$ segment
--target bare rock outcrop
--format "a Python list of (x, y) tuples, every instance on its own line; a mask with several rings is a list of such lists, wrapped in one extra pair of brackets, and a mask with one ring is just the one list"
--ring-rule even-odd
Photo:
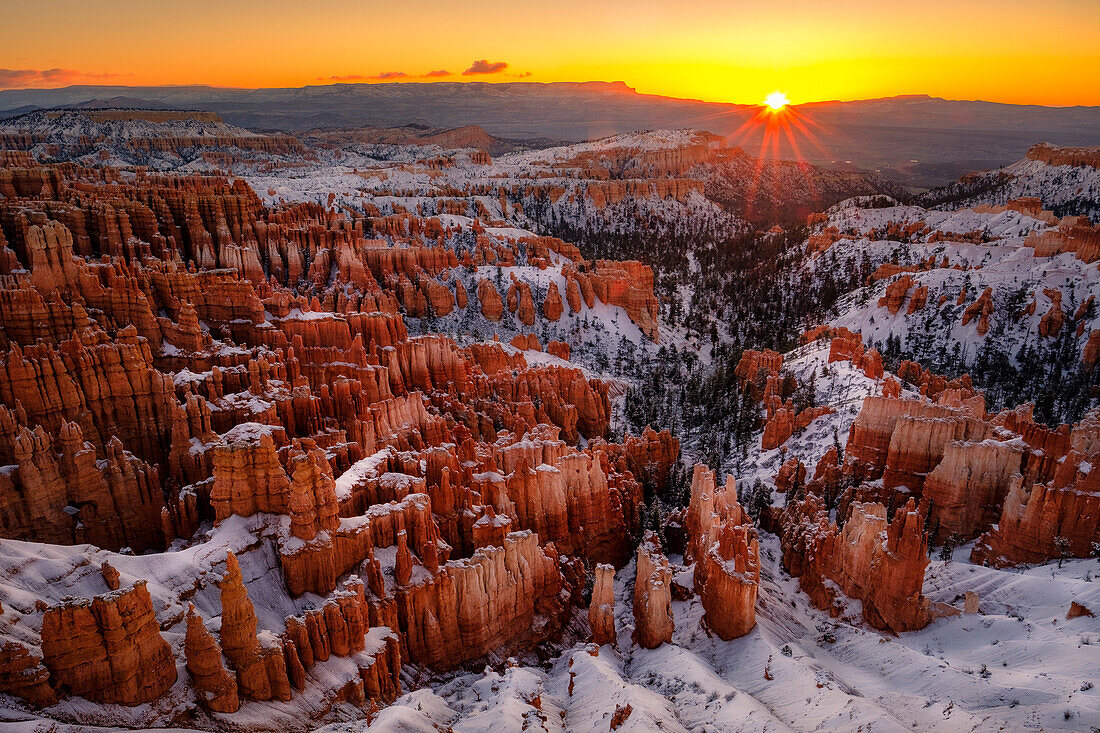
[(499, 293), (494, 285), (487, 280), (483, 279), (478, 282), (477, 294), (480, 304), (481, 313), (487, 320), (499, 322), (503, 315), (503, 302)]
[(595, 569), (595, 582), (588, 614), (590, 626), (592, 631), (592, 641), (599, 645), (616, 644), (614, 580), (615, 570), (613, 566), (605, 564), (598, 564)]
[(1019, 477), (1023, 470), (1024, 450), (1016, 443), (991, 441), (973, 442), (952, 441), (944, 446), (943, 458), (927, 476), (923, 486), (923, 496), (931, 502), (931, 524), (934, 529), (933, 541), (942, 542), (952, 535), (963, 541), (971, 540), (997, 521), (1014, 477)]
[(222, 616), (220, 633), (222, 650), (236, 673), (239, 696), (253, 700), (290, 700), (290, 693), (283, 649), (262, 646), (257, 636), (257, 621), (253, 605), (247, 593), (236, 556), (231, 551), (227, 555), (226, 570), (219, 585), (221, 589)]
[(637, 571), (633, 601), (633, 607), (635, 623), (634, 640), (642, 647), (652, 649), (671, 641), (674, 628), (674, 622), (671, 609), (671, 570), (668, 560), (662, 552), (659, 540), (653, 532), (647, 532), (638, 548), (637, 561)]
[(151, 702), (165, 693), (176, 681), (177, 673), (171, 647), (161, 636), (145, 581), (138, 580), (132, 587), (87, 599), (72, 599), (46, 609), (42, 623), (42, 642), (43, 664), (49, 671), (51, 684), (57, 689), (95, 701), (130, 706)]
[(8, 641), (0, 645), (0, 692), (25, 700), (29, 704), (38, 708), (50, 706), (57, 702), (58, 696), (49, 683), (49, 672), (43, 664), (41, 659), (35, 656), (23, 645), (13, 641)]
[(796, 577), (815, 605), (837, 616), (845, 611), (844, 599), (836, 591), (862, 602), (862, 619), (876, 628), (898, 632), (923, 628), (932, 618), (931, 602), (922, 594), (924, 569), (928, 562), (928, 539), (924, 529), (925, 509), (911, 500), (889, 522), (883, 505), (852, 503), (842, 530), (830, 520), (823, 504), (811, 493), (801, 502), (789, 504), (783, 515), (782, 542), (784, 567)]
[(556, 282), (551, 281), (548, 287), (546, 296), (543, 303), (542, 308), (544, 317), (550, 321), (556, 321), (561, 318), (563, 311), (562, 298)]
[(755, 627), (755, 609), (759, 585), (760, 564), (757, 532), (751, 520), (738, 503), (734, 479), (730, 475), (722, 488), (716, 486), (714, 473), (700, 463), (694, 468), (689, 506), (686, 519), (690, 557), (695, 561), (694, 586), (704, 608), (704, 623), (724, 641), (742, 636)]
[(1038, 563), (1057, 558), (1090, 556), (1100, 533), (1100, 476), (1091, 469), (1092, 461), (1083, 461), (1080, 454), (1072, 452), (1065, 458), (1051, 482), (1028, 485), (1018, 473), (1011, 480), (1001, 513), (996, 525), (980, 537), (972, 553), (972, 561), (999, 567), (1024, 563)]
[(236, 677), (223, 666), (221, 649), (213, 635), (208, 631), (201, 617), (190, 604), (186, 619), (187, 627), (184, 646), (187, 668), (201, 703), (213, 712), (228, 713), (235, 712), (239, 707)]

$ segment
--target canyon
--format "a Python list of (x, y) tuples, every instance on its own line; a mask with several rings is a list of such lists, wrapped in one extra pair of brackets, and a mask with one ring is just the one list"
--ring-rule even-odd
[[(744, 234), (756, 226), (741, 197), (746, 154), (707, 132), (659, 130), (531, 151), (498, 145), (475, 130), (271, 135), (233, 127), (211, 113), (164, 110), (37, 111), (0, 136), (0, 548), (0, 722), (199, 730), (518, 729), (537, 720), (547, 729), (813, 729), (843, 710), (869, 727), (1015, 726), (1027, 718), (1058, 728), (1068, 704), (1084, 719), (1100, 710), (1082, 682), (1090, 667), (1084, 649), (1100, 599), (1091, 579), (1100, 532), (1100, 416), (1091, 387), (1065, 383), (1077, 414), (1062, 423), (1045, 419), (1052, 405), (1019, 401), (963, 371), (943, 372), (904, 356), (925, 323), (976, 364), (980, 343), (1058, 344), (1085, 380), (1096, 361), (1096, 226), (1083, 214), (1054, 215), (1040, 196), (947, 211), (888, 200), (892, 188), (869, 177), (809, 173), (847, 201), (791, 200), (798, 257), (782, 267), (814, 284), (850, 262), (858, 284), (773, 347), (738, 340), (735, 319), (701, 328), (668, 302), (706, 312), (713, 293), (670, 289), (663, 266), (565, 235), (568, 229), (613, 238), (676, 219)], [(732, 386), (720, 396), (740, 417), (713, 427), (687, 409), (674, 420), (635, 420), (635, 410), (701, 390), (699, 372), (637, 392), (666, 361), (711, 368)], [(1023, 681), (964, 672), (952, 646), (972, 638), (989, 665), (1003, 652), (977, 626), (1033, 653), (1011, 672), (1029, 678), (1070, 658), (1021, 708), (989, 699), (1024, 694)], [(1092, 152), (1046, 146), (1028, 153), (1032, 165), (1096, 167)], [(796, 185), (797, 166), (770, 171), (776, 191)], [(789, 235), (778, 226), (753, 235), (763, 248)], [(706, 441), (711, 426), (726, 440), (719, 451)]]

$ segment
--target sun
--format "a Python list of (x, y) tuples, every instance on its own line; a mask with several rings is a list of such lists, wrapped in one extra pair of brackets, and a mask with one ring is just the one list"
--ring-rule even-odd
[(764, 102), (771, 110), (776, 111), (783, 109), (790, 102), (784, 92), (776, 91), (767, 96)]

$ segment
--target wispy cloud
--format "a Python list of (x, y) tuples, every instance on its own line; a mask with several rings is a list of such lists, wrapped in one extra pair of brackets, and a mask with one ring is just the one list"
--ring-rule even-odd
[(383, 80), (392, 80), (410, 77), (408, 73), (400, 71), (388, 71), (370, 75), (356, 74), (338, 75), (334, 75), (327, 77), (316, 77), (316, 81), (345, 82), (376, 81)]
[[(412, 74), (402, 71), (387, 71), (374, 74), (350, 74), (315, 77), (316, 81), (327, 82), (353, 82), (394, 81), (404, 79), (417, 79), (440, 78), (454, 76), (455, 73), (445, 69), (436, 69), (424, 73)], [(485, 59), (474, 61), (469, 68), (462, 72), (464, 76), (487, 74), (495, 74), (504, 71), (509, 65), (505, 62), (490, 62)], [(518, 77), (530, 76), (530, 71), (525, 73), (511, 75)]]
[(493, 74), (501, 72), (507, 68), (508, 64), (502, 61), (490, 62), (484, 58), (473, 62), (471, 66), (461, 73), (464, 75), (470, 75)]
[(46, 86), (62, 86), (96, 80), (104, 80), (121, 76), (114, 73), (91, 73), (72, 69), (58, 68), (49, 69), (0, 69), (0, 88), (28, 88)]

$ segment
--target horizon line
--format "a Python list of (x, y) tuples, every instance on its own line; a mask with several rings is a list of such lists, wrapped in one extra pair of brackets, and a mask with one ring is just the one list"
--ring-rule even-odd
[[(746, 107), (764, 106), (764, 102), (746, 102), (709, 100), (640, 91), (623, 80), (591, 80), (577, 81), (569, 80), (547, 81), (506, 80), (498, 81), (476, 80), (448, 80), (428, 81), (424, 80), (388, 81), (341, 81), (293, 86), (260, 86), (256, 87), (222, 86), (205, 83), (175, 83), (136, 85), (116, 84), (72, 84), (55, 87), (12, 87), (0, 88), (0, 93), (37, 92), (56, 92), (78, 89), (170, 89), (203, 88), (212, 90), (246, 92), (290, 90), (300, 90), (326, 87), (430, 85), (601, 85), (620, 87), (635, 95), (688, 102)], [(881, 96), (841, 99), (822, 99), (796, 102), (792, 102), (787, 106), (796, 107), (823, 104), (837, 104), (880, 101), (910, 98), (921, 98), (951, 102), (979, 102), (1026, 107), (1040, 107), (1053, 109), (1096, 108), (1100, 105), (1077, 104), (1059, 105), (1019, 102), (1008, 102), (979, 98), (959, 99), (939, 96), (925, 92), (912, 92)]]

